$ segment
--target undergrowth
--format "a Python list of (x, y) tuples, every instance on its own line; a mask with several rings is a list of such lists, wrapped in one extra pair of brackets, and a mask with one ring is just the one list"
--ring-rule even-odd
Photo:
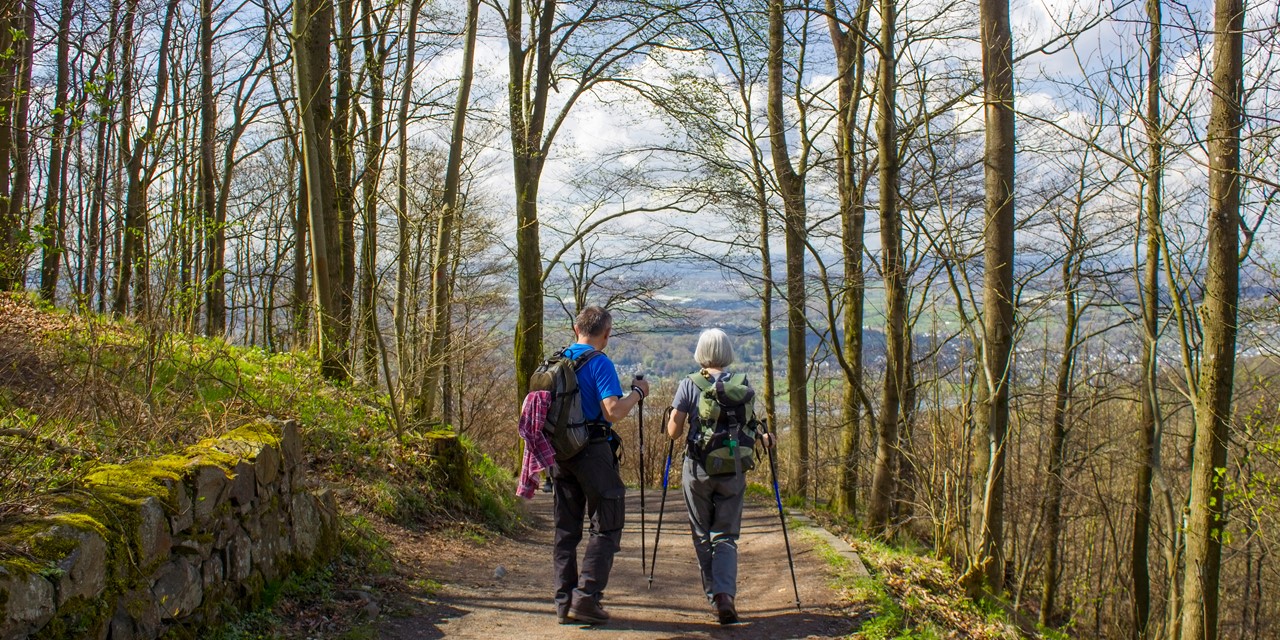
[[(46, 512), (59, 492), (74, 488), (95, 466), (167, 454), (267, 417), (298, 421), (313, 472), (338, 492), (344, 511), (341, 554), (331, 564), (271, 585), (250, 612), (232, 611), (215, 638), (306, 637), (324, 629), (359, 637), (372, 591), (378, 591), (378, 581), (395, 581), (389, 547), (370, 520), (377, 518), (418, 529), (466, 524), (506, 532), (520, 524), (511, 474), (446, 427), (396, 428), (386, 396), (362, 387), (330, 384), (322, 375), (318, 363), (306, 354), (237, 347), (219, 339), (155, 332), (134, 323), (46, 308), (30, 296), (0, 293), (0, 520)], [(446, 475), (435, 460), (443, 442), (461, 450), (469, 481), (462, 490), (447, 488)], [(16, 552), (0, 546), (0, 558)]]
[(29, 296), (0, 294), (0, 519), (6, 512), (39, 510), (43, 496), (73, 483), (95, 465), (169, 453), (268, 416), (299, 421), (314, 468), (364, 510), (402, 524), (426, 524), (441, 516), (477, 518), (499, 529), (512, 526), (515, 500), (510, 494), (511, 477), (468, 442), (462, 442), (476, 482), (475, 491), (464, 497), (440, 488), (442, 478), (432, 461), (436, 440), (455, 437), (447, 428), (398, 430), (391, 420), (387, 396), (358, 386), (337, 386), (325, 380), (316, 361), (306, 354), (237, 347), (219, 339), (149, 331), (139, 324), (45, 308)]
[(1002, 611), (991, 604), (969, 598), (959, 584), (957, 577), (947, 563), (909, 549), (899, 549), (877, 542), (852, 538), (850, 544), (866, 564), (874, 579), (864, 581), (865, 597), (876, 603), (877, 614), (863, 625), (855, 636), (872, 640), (903, 639), (927, 640), (958, 637), (984, 640), (1015, 639), (1024, 637), (1015, 626), (1006, 620)]

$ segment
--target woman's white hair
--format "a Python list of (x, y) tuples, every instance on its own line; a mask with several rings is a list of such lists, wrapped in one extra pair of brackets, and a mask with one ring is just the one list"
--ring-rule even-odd
[(703, 331), (700, 335), (694, 355), (695, 361), (704, 368), (723, 368), (733, 363), (734, 355), (732, 347), (728, 337), (721, 329), (713, 328)]

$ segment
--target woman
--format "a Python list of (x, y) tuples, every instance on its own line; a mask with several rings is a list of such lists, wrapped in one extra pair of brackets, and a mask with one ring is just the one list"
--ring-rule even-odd
[[(732, 624), (738, 621), (735, 605), (737, 570), (737, 540), (740, 533), (746, 474), (741, 471), (719, 475), (710, 475), (696, 456), (696, 440), (701, 431), (698, 408), (701, 392), (692, 375), (680, 382), (673, 400), (673, 410), (667, 426), (668, 435), (673, 441), (681, 438), (688, 422), (690, 442), (683, 465), (683, 492), (688, 510), (693, 540), (700, 568), (704, 590), (721, 624)], [(728, 337), (721, 329), (708, 329), (700, 335), (694, 356), (701, 369), (695, 376), (702, 376), (713, 382), (728, 381), (732, 374), (725, 369), (734, 362), (734, 354)], [(761, 434), (762, 445), (773, 446), (769, 436)]]

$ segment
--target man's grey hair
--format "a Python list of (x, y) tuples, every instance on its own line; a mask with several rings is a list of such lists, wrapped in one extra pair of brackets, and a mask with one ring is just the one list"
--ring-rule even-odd
[(610, 312), (602, 307), (591, 306), (583, 309), (576, 318), (573, 325), (576, 331), (582, 336), (595, 337), (603, 336), (612, 324), (612, 318)]
[(721, 369), (733, 363), (734, 359), (733, 349), (728, 336), (721, 329), (714, 328), (703, 331), (700, 335), (694, 355), (695, 361), (704, 368), (716, 368)]

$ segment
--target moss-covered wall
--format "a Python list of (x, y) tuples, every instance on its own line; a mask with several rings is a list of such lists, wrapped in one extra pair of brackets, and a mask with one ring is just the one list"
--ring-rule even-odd
[(204, 441), (180, 454), (96, 468), (81, 484), (58, 494), (52, 514), (0, 525), (0, 543), (18, 552), (0, 557), (0, 640), (31, 638), (89, 638), (123, 640), (194, 636), (199, 629), (217, 619), (223, 610), (256, 601), (268, 584), (334, 553), (337, 539), (337, 513), (333, 494), (311, 486), (306, 477), (297, 425), (263, 422), (242, 427), (217, 439)]

